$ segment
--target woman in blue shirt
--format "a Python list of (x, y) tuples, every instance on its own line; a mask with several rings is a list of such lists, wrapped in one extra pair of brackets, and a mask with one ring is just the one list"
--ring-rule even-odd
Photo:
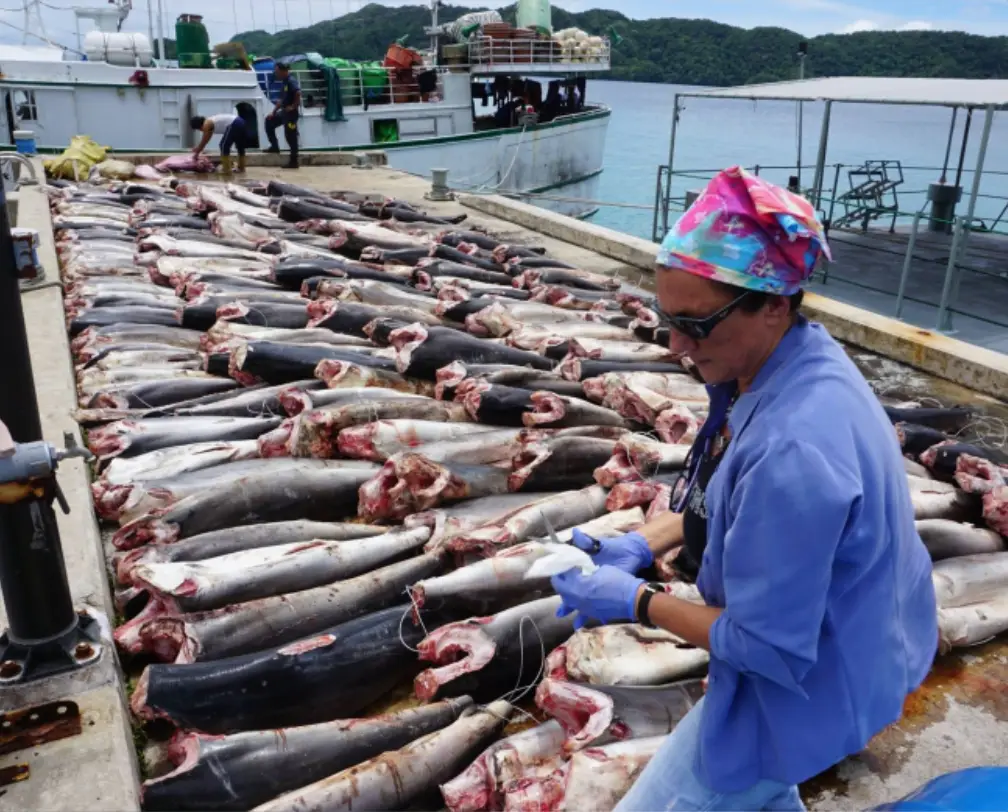
[[(658, 256), (658, 303), (673, 327), (672, 347), (691, 357), (711, 393), (710, 414), (695, 444), (673, 511), (626, 536), (597, 543), (578, 532), (574, 542), (593, 553), (599, 568), (588, 577), (575, 570), (553, 578), (564, 603), (560, 611), (607, 623), (629, 619), (663, 628), (711, 652), (706, 697), (682, 720), (617, 809), (626, 812), (665, 809), (803, 809), (796, 786), (865, 747), (873, 736), (900, 717), (905, 697), (924, 680), (936, 652), (938, 636), (930, 557), (916, 532), (906, 476), (894, 432), (875, 395), (839, 345), (823, 329), (800, 316), (801, 287), (828, 246), (809, 203), (736, 167), (720, 173), (669, 233)], [(697, 583), (706, 606), (690, 604), (663, 593), (635, 575), (658, 556), (680, 546), (683, 569), (698, 568)]]

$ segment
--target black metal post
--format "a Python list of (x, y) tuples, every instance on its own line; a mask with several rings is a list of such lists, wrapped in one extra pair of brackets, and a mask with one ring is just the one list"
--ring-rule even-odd
[(972, 118), (973, 108), (968, 108), (967, 113), (958, 164), (954, 187), (960, 187), (962, 177)]
[(945, 184), (947, 179), (947, 172), (953, 141), (958, 109), (957, 107), (953, 107), (949, 133), (947, 143), (943, 164), (942, 172), (939, 183)]
[(24, 443), (43, 439), (27, 338), (10, 226), (7, 215), (6, 192), (0, 182), (0, 345), (3, 349), (3, 379), (0, 388), (0, 421), (6, 424), (15, 442)]
[[(0, 585), (9, 626), (0, 639), (0, 682), (15, 681), (71, 668), (93, 658), (96, 649), (85, 642), (81, 648), (81, 627), (91, 625), (74, 611), (57, 524), (52, 506), (56, 491), (55, 477), (32, 481), (35, 492), (0, 498)], [(3, 374), (0, 383), (0, 420), (7, 426), (16, 444), (32, 443), (43, 439), (6, 204), (6, 195), (0, 183), (0, 344), (4, 355)]]

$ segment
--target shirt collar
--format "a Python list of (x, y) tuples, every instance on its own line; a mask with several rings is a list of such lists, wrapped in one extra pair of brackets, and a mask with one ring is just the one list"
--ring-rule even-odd
[(750, 389), (738, 397), (729, 419), (729, 425), (733, 435), (737, 435), (750, 420), (765, 392), (766, 385), (778, 370), (788, 362), (804, 345), (808, 332), (808, 320), (799, 314), (794, 325), (786, 332), (769, 358), (757, 374)]

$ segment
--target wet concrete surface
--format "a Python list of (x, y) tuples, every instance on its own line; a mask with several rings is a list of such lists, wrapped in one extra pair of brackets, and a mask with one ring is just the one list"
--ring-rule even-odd
[(801, 794), (811, 810), (864, 809), (882, 802), (897, 800), (941, 774), (979, 766), (1004, 765), (1008, 755), (1008, 646), (1004, 639), (938, 658), (923, 686), (906, 700), (902, 718), (875, 737), (866, 749), (804, 785)]
[[(1008, 641), (1000, 641), (939, 659), (923, 688), (908, 699), (903, 719), (879, 735), (865, 751), (803, 786), (803, 794), (812, 809), (865, 808), (900, 797), (940, 774), (965, 767), (1008, 762), (1008, 725), (1003, 724), (1008, 710)], [(363, 171), (342, 167), (313, 167), (291, 172), (266, 168), (251, 169), (248, 177), (264, 179), (274, 177), (294, 183), (329, 190), (344, 188), (401, 197), (432, 213), (469, 214), (462, 228), (475, 224), (508, 241), (545, 246), (550, 254), (591, 271), (618, 275), (634, 286), (651, 287), (652, 276), (635, 268), (574, 245), (464, 208), (456, 202), (434, 202), (423, 199), (430, 185), (422, 179), (381, 168)], [(978, 418), (968, 430), (983, 441), (1004, 447), (1008, 438), (1008, 405), (862, 350), (851, 348), (849, 353), (880, 397), (932, 405), (971, 405), (978, 410)], [(370, 711), (375, 713), (415, 705), (412, 693), (412, 674), (407, 674), (398, 690)], [(61, 343), (60, 348), (33, 346), (33, 353), (40, 352), (39, 363), (67, 366), (66, 347)], [(145, 748), (151, 774), (158, 773), (163, 750), (155, 740)], [(509, 733), (532, 724), (530, 717), (512, 723)], [(535, 711), (530, 695), (519, 704), (523, 709)], [(123, 808), (135, 804), (135, 786), (125, 792), (132, 796)], [(128, 673), (138, 673), (138, 663), (128, 663)], [(123, 724), (118, 720), (100, 726), (107, 729)], [(119, 763), (129, 763), (120, 753)], [(40, 391), (41, 399), (52, 392)]]

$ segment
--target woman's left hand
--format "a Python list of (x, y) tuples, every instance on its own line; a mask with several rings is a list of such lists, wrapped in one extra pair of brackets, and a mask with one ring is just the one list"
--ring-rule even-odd
[(554, 590), (561, 596), (563, 603), (556, 613), (560, 618), (577, 611), (578, 616), (575, 620), (575, 628), (581, 628), (590, 618), (605, 623), (620, 621), (631, 621), (635, 619), (637, 595), (644, 580), (612, 566), (603, 566), (586, 576), (576, 569), (554, 576), (551, 580)]

